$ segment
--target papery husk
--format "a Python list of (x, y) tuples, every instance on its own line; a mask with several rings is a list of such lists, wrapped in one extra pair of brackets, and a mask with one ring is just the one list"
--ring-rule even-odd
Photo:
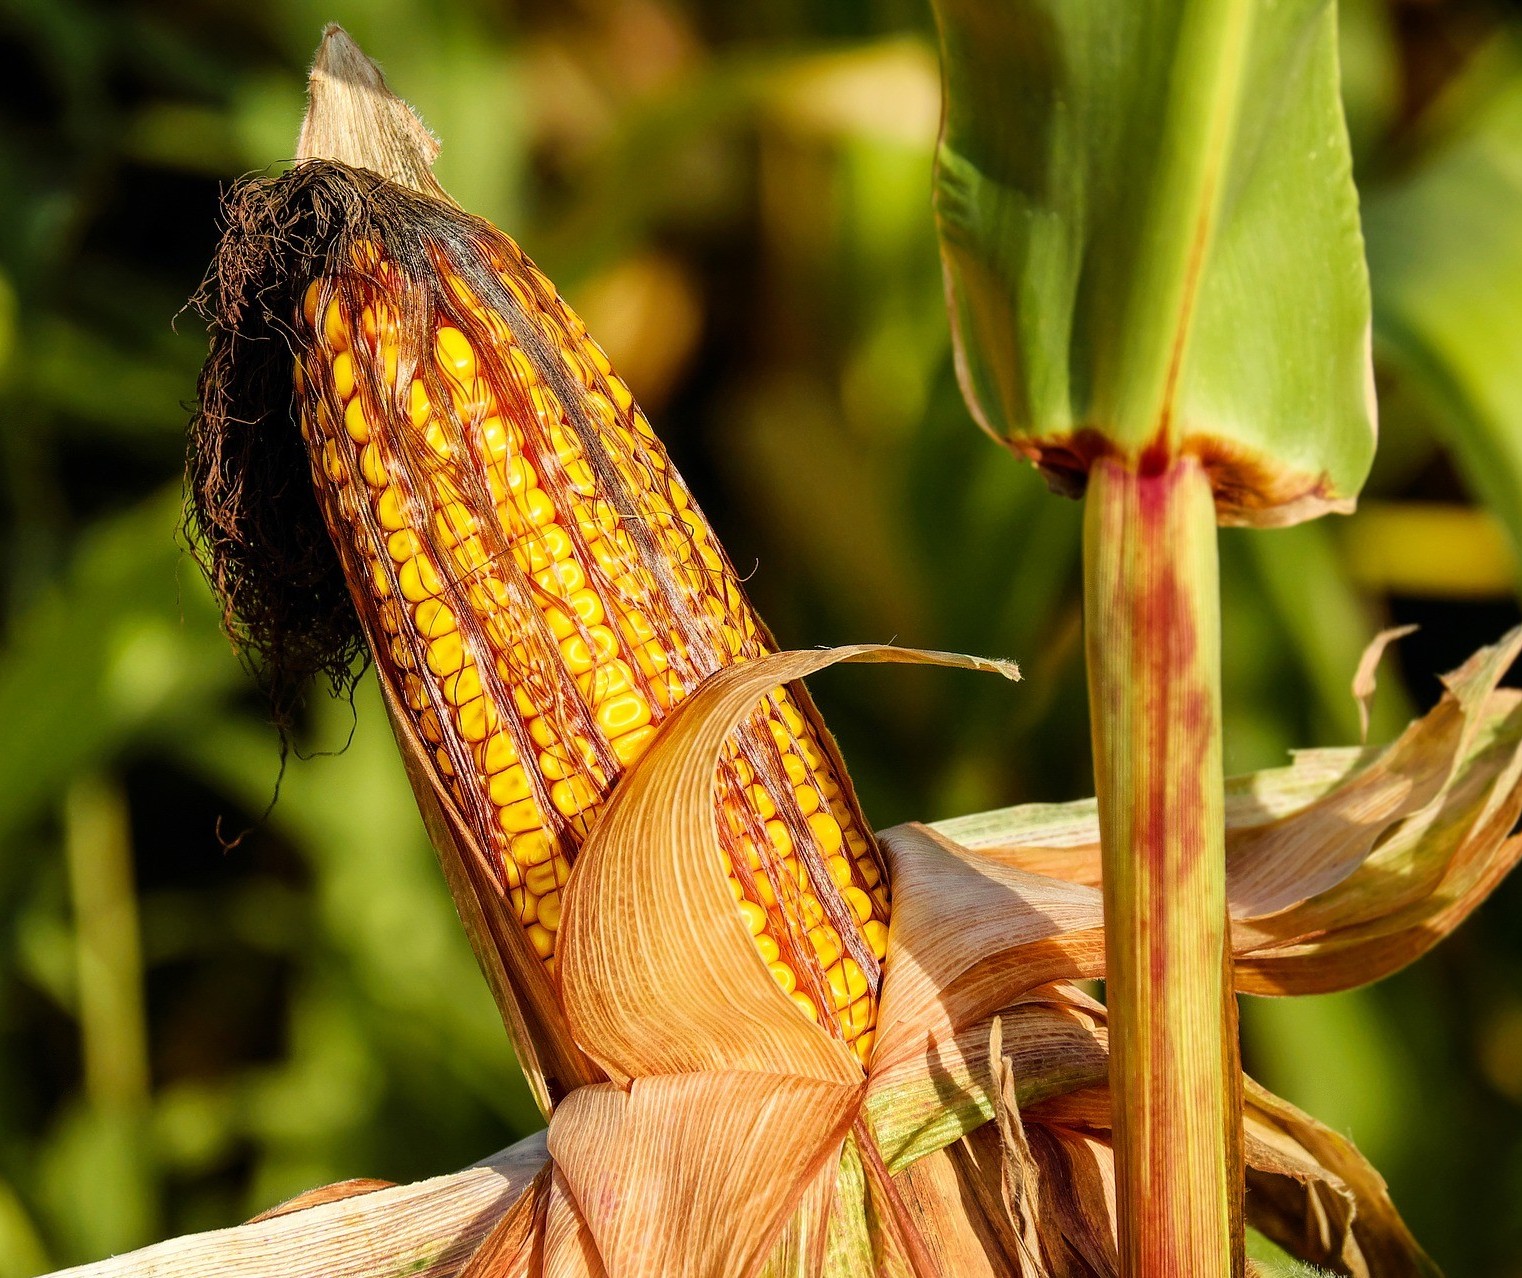
[(841, 662), (931, 663), (1019, 676), (1013, 665), (950, 654), (926, 653), (876, 644), (816, 651), (780, 653), (720, 670), (674, 712), (655, 744), (625, 778), (584, 844), (564, 892), (559, 954), (562, 996), (575, 1039), (615, 1080), (696, 1070), (735, 1069), (794, 1074), (851, 1085), (861, 1079), (861, 1067), (840, 1041), (802, 1014), (771, 977), (749, 938), (725, 882), (711, 798), (712, 781), (723, 744), (753, 705), (773, 687)]
[[(1455, 928), (1522, 857), (1522, 842), (1510, 837), (1522, 808), (1522, 694), (1496, 687), (1522, 648), (1522, 630), (1515, 630), (1447, 676), (1441, 701), (1388, 747), (1297, 751), (1292, 765), (1227, 781), (1228, 892), (1234, 921), (1233, 940), (1238, 991), (1269, 995), (1330, 992), (1377, 980), (1414, 961)], [(1091, 887), (1099, 881), (1098, 822), (1092, 799), (1064, 805), (1032, 805), (955, 819), (929, 827), (937, 838), (1011, 868)], [(886, 831), (884, 841), (892, 848), (899, 832)]]
[[(174, 1238), (125, 1255), (59, 1272), (54, 1278), (260, 1278), (375, 1278), (406, 1273), (414, 1278), (454, 1278), (499, 1220), (530, 1195), (548, 1156), (542, 1131), (470, 1168), (414, 1184), (366, 1192), (264, 1216), (242, 1226)], [(326, 1191), (319, 1189), (301, 1197), (314, 1201)]]

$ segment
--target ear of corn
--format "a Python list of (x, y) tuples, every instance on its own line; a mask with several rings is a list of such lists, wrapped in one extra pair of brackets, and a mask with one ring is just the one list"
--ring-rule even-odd
[[(577, 851), (620, 774), (640, 757), (671, 710), (713, 670), (772, 650), (731, 566), (632, 397), (577, 317), (508, 237), (476, 223), (471, 237), (421, 242), (395, 254), (375, 238), (358, 241), (343, 267), (310, 282), (298, 317), (296, 393), (324, 516), (343, 557), (378, 668), (432, 750), (436, 780), (485, 848), (511, 912), (553, 977), (561, 894)], [(715, 789), (716, 818), (735, 901), (760, 957), (800, 1011), (828, 1026), (867, 1058), (890, 901), (882, 862), (829, 739), (801, 688), (778, 688), (730, 742)]]

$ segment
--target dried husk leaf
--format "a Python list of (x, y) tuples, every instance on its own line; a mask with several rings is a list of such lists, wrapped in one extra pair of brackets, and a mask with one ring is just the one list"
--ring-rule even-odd
[(836, 1166), (842, 1142), (860, 1107), (862, 1087), (802, 1077), (732, 1070), (637, 1078), (626, 1091), (610, 1083), (582, 1088), (567, 1098), (550, 1121), (549, 1148), (613, 1278), (640, 1278), (645, 1275), (747, 1278), (767, 1259), (788, 1218), (823, 1166)]
[(575, 1201), (562, 1170), (554, 1166), (545, 1202), (541, 1266), (542, 1278), (605, 1278), (606, 1270), (590, 1231)]
[(270, 1278), (378, 1278), (382, 1275), (408, 1274), (415, 1278), (454, 1278), (496, 1223), (533, 1191), (534, 1182), (548, 1159), (544, 1133), (538, 1133), (473, 1167), (418, 1183), (351, 1196), (232, 1228), (182, 1236), (125, 1255), (60, 1272), (55, 1278), (164, 1278)]
[(559, 1099), (577, 1087), (604, 1080), (597, 1065), (576, 1046), (558, 998), (537, 955), (533, 953), (517, 920), (509, 916), (487, 851), (481, 847), (452, 797), (440, 789), (435, 769), (430, 766), (431, 748), (418, 737), (409, 717), (400, 709), (387, 679), (380, 683), (390, 723), (426, 828), (481, 969), (494, 996), (518, 1060), (541, 1111), (547, 1119)]
[(705, 1070), (748, 1070), (852, 1084), (861, 1080), (861, 1066), (840, 1040), (804, 1015), (769, 975), (736, 911), (724, 877), (712, 804), (713, 779), (725, 739), (756, 702), (774, 687), (844, 661), (928, 663), (994, 671), (1014, 678), (1014, 667), (967, 657), (870, 645), (818, 651), (781, 653), (718, 671), (675, 712), (645, 756), (627, 773), (582, 849), (563, 896), (559, 959), (564, 1005), (576, 1040), (615, 1080)]
[[(1349, 1141), (1251, 1081), (1245, 1080), (1244, 1107), (1248, 1185), (1247, 1221), (1299, 1257), (1360, 1278), (1433, 1278), (1438, 1272), (1409, 1233), (1390, 1200), (1383, 1179)], [(1026, 1112), (1034, 1149), (1047, 1137), (1060, 1141), (1069, 1153), (1081, 1139), (1102, 1176), (1110, 1174), (1102, 1152), (1108, 1148), (1111, 1097), (1103, 1084), (1048, 1100)], [(1060, 1188), (1065, 1173), (1043, 1160), (1041, 1185), (1071, 1209), (1091, 1210), (1103, 1195), (1076, 1185), (1070, 1194)], [(1071, 1238), (1078, 1226), (1070, 1222), (1063, 1232)]]
[(881, 840), (892, 870), (896, 904), (885, 967), (892, 974), (883, 991), (873, 1071), (888, 1070), (905, 1059), (923, 1058), (930, 1043), (944, 1042), (1028, 990), (1051, 981), (1098, 974), (1103, 962), (1102, 912), (1099, 894), (1091, 888), (1035, 875), (958, 847), (926, 826), (904, 825), (882, 832)]
[(352, 1178), (303, 1192), (251, 1218), (248, 1223), (253, 1224), (310, 1208), (381, 1190), (395, 1187), (395, 1182), (369, 1178)]
[[(1444, 698), (1388, 748), (1302, 750), (1290, 766), (1231, 779), (1227, 784), (1228, 892), (1233, 903), (1236, 988), (1259, 995), (1329, 992), (1379, 979), (1419, 957), (1455, 928), (1522, 857), (1522, 844), (1510, 837), (1522, 808), (1522, 695), (1496, 686), (1522, 647), (1522, 631), (1514, 631), (1447, 677)], [(939, 838), (1004, 866), (1088, 886), (1099, 882), (1098, 823), (1092, 799), (1064, 805), (1033, 805), (961, 818), (931, 826)]]
[(545, 1201), (553, 1166), (546, 1162), (530, 1187), (505, 1213), (482, 1241), (460, 1273), (459, 1278), (535, 1278), (538, 1271), (536, 1254)]
[(1014, 1083), (1016, 1103), (1021, 1109), (1058, 1094), (1103, 1081), (1108, 1071), (1107, 1041), (1100, 1007), (1073, 987), (1057, 985), (1034, 990), (1013, 1005), (929, 1045), (922, 1057), (904, 1056), (892, 1063), (874, 1064), (868, 1095), (868, 1112), (885, 1159), (896, 1173), (996, 1116), (990, 1042), (992, 1025), (998, 1023)]
[(1366, 743), (1370, 724), (1369, 705), (1376, 691), (1378, 667), (1388, 646), (1394, 642), (1415, 632), (1419, 628), (1415, 623), (1381, 630), (1366, 647), (1361, 656), (1352, 681), (1351, 690), (1358, 708), (1360, 723), (1360, 741)]

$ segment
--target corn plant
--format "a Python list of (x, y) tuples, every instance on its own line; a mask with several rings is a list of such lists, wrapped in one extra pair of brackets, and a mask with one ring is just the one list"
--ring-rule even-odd
[[(1011, 663), (879, 646), (777, 653), (714, 535), (610, 361), (511, 238), (459, 209), (431, 176), (436, 143), (341, 30), (325, 35), (295, 166), (235, 187), (202, 304), (213, 328), (190, 451), (191, 513), (230, 628), (281, 705), (313, 673), (344, 680), (366, 650), (458, 909), (549, 1129), (477, 1167), (412, 1187), (360, 1180), (314, 1190), (234, 1231), (178, 1239), (88, 1272), (359, 1274), (1157, 1274), (1243, 1271), (1243, 1219), (1309, 1261), (1364, 1275), (1432, 1272), (1375, 1173), (1351, 1144), (1243, 1076), (1235, 1056), (1233, 990), (1282, 994), (1346, 988), (1406, 964), (1462, 920), (1522, 854), (1522, 721), (1499, 681), (1522, 644), (1515, 632), (1450, 675), (1442, 702), (1386, 749), (1304, 752), (1287, 769), (1223, 779), (1215, 520), (1281, 523), (1349, 504), (1372, 451), (1362, 261), (1334, 91), (1330, 9), (1252, 4), (993, 8), (945, 2), (940, 9), (948, 98), (936, 194), (965, 390), (979, 420), (1070, 490), (1086, 489), (1086, 602), (1098, 800), (872, 831), (801, 679), (838, 661), (917, 661), (1017, 677)], [(1105, 976), (1108, 1007), (1073, 982)]]

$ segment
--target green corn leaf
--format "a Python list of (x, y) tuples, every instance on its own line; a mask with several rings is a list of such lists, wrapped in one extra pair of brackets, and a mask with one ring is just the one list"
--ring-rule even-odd
[(1350, 506), (1368, 470), (1374, 447), (1374, 405), (1368, 373), (1368, 284), (1338, 85), (1335, 8), (1324, 0), (1107, 0), (1079, 5), (1042, 0), (1000, 5), (936, 0), (948, 100), (937, 164), (936, 203), (964, 392), (984, 427), (1040, 464), (1056, 487), (1077, 489), (1093, 456), (1116, 452), (1135, 462), (1191, 451), (1207, 460), (1223, 522), (1284, 524)]

